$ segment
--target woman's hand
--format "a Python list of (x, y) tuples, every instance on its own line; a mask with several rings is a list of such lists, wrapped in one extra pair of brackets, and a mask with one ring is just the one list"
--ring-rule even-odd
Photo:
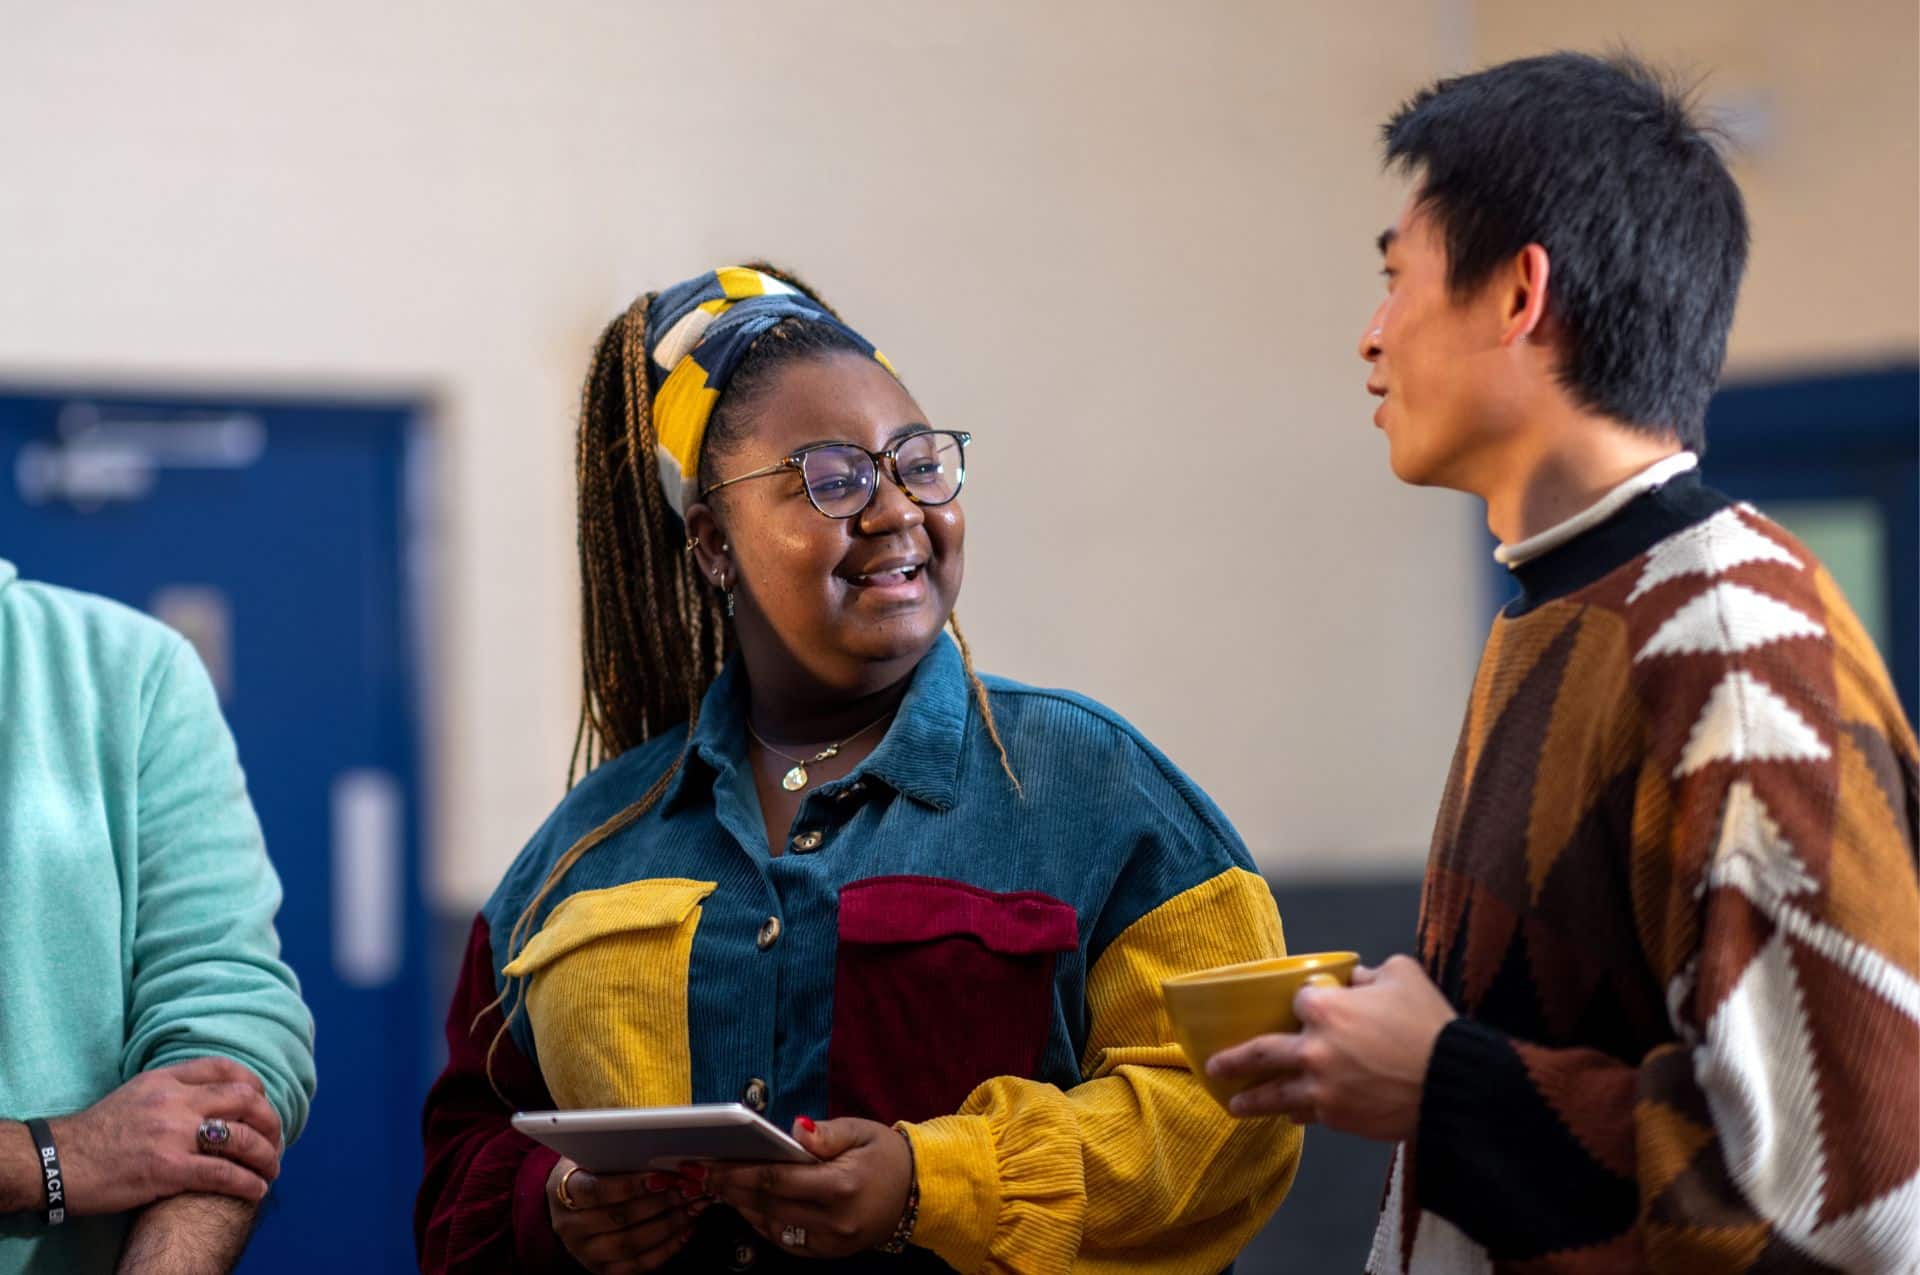
[(820, 1257), (841, 1257), (874, 1248), (890, 1240), (904, 1213), (913, 1176), (912, 1156), (906, 1139), (888, 1125), (850, 1118), (815, 1123), (803, 1116), (794, 1124), (793, 1137), (822, 1162), (814, 1165), (771, 1164), (714, 1166), (706, 1189), (733, 1207), (758, 1233), (791, 1254)]
[[(547, 1179), (546, 1192), (553, 1229), (570, 1255), (595, 1275), (616, 1275), (657, 1270), (678, 1255), (692, 1237), (694, 1220), (711, 1202), (700, 1197), (699, 1188), (667, 1172), (595, 1175), (579, 1169), (573, 1160), (562, 1157)], [(561, 1199), (560, 1188), (563, 1181), (571, 1209)]]

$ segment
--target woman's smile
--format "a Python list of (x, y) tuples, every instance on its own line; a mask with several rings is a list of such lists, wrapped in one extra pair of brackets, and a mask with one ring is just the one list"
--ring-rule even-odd
[(851, 570), (843, 570), (836, 574), (848, 586), (851, 597), (864, 603), (881, 605), (889, 608), (919, 605), (929, 597), (924, 570), (929, 556), (924, 552), (893, 553), (859, 564)]

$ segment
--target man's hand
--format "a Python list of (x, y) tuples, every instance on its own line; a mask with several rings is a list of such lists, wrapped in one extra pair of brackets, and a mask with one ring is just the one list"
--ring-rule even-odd
[[(48, 1121), (60, 1157), (69, 1214), (80, 1215), (122, 1213), (183, 1193), (218, 1194), (257, 1204), (279, 1171), (281, 1124), (253, 1071), (231, 1060), (207, 1057), (142, 1073), (82, 1112)], [(219, 1156), (199, 1152), (197, 1136), (201, 1120), (216, 1116), (228, 1121), (232, 1138)]]
[[(912, 1156), (906, 1140), (890, 1126), (850, 1117), (818, 1123), (803, 1118), (794, 1125), (793, 1137), (823, 1162), (812, 1165), (776, 1164), (714, 1166), (707, 1188), (735, 1209), (758, 1233), (791, 1254), (820, 1257), (842, 1257), (880, 1246), (891, 1238), (904, 1213), (913, 1175)], [(788, 1237), (803, 1234), (804, 1242), (787, 1244)]]
[(1207, 1062), (1208, 1075), (1224, 1079), (1253, 1078), (1253, 1085), (1233, 1098), (1230, 1109), (1237, 1116), (1284, 1115), (1301, 1124), (1317, 1122), (1339, 1131), (1385, 1141), (1405, 1140), (1416, 1131), (1427, 1066), (1439, 1033), (1457, 1014), (1418, 964), (1406, 956), (1394, 956), (1377, 969), (1356, 968), (1350, 988), (1302, 988), (1293, 1006), (1303, 1025), (1300, 1033), (1264, 1035), (1217, 1054)]

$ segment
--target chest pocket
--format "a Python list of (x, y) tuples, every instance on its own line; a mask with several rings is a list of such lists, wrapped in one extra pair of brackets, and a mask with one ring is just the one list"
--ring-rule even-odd
[(691, 1101), (688, 1001), (689, 961), (703, 901), (716, 889), (716, 883), (679, 879), (651, 879), (575, 894), (561, 902), (503, 973), (526, 978), (526, 1006), (544, 1077), (557, 1105), (564, 1108), (637, 1107), (686, 1104)]
[(956, 1111), (975, 1086), (998, 1075), (1035, 1076), (1051, 1029), (1056, 955), (1077, 946), (1077, 915), (1070, 905), (1039, 892), (999, 894), (939, 878), (892, 876), (854, 882), (841, 889), (828, 1091), (831, 1113), (880, 1120), (922, 1120)]

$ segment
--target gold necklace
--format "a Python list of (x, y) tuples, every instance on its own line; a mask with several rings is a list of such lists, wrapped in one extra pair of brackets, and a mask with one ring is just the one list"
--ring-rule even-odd
[(782, 778), (782, 787), (789, 792), (798, 792), (809, 783), (808, 766), (818, 764), (837, 755), (844, 746), (890, 719), (894, 711), (889, 712), (850, 735), (830, 744), (810, 758), (797, 757), (772, 745), (753, 728), (750, 719), (746, 723), (748, 732), (762, 747), (780, 757), (795, 763)]

